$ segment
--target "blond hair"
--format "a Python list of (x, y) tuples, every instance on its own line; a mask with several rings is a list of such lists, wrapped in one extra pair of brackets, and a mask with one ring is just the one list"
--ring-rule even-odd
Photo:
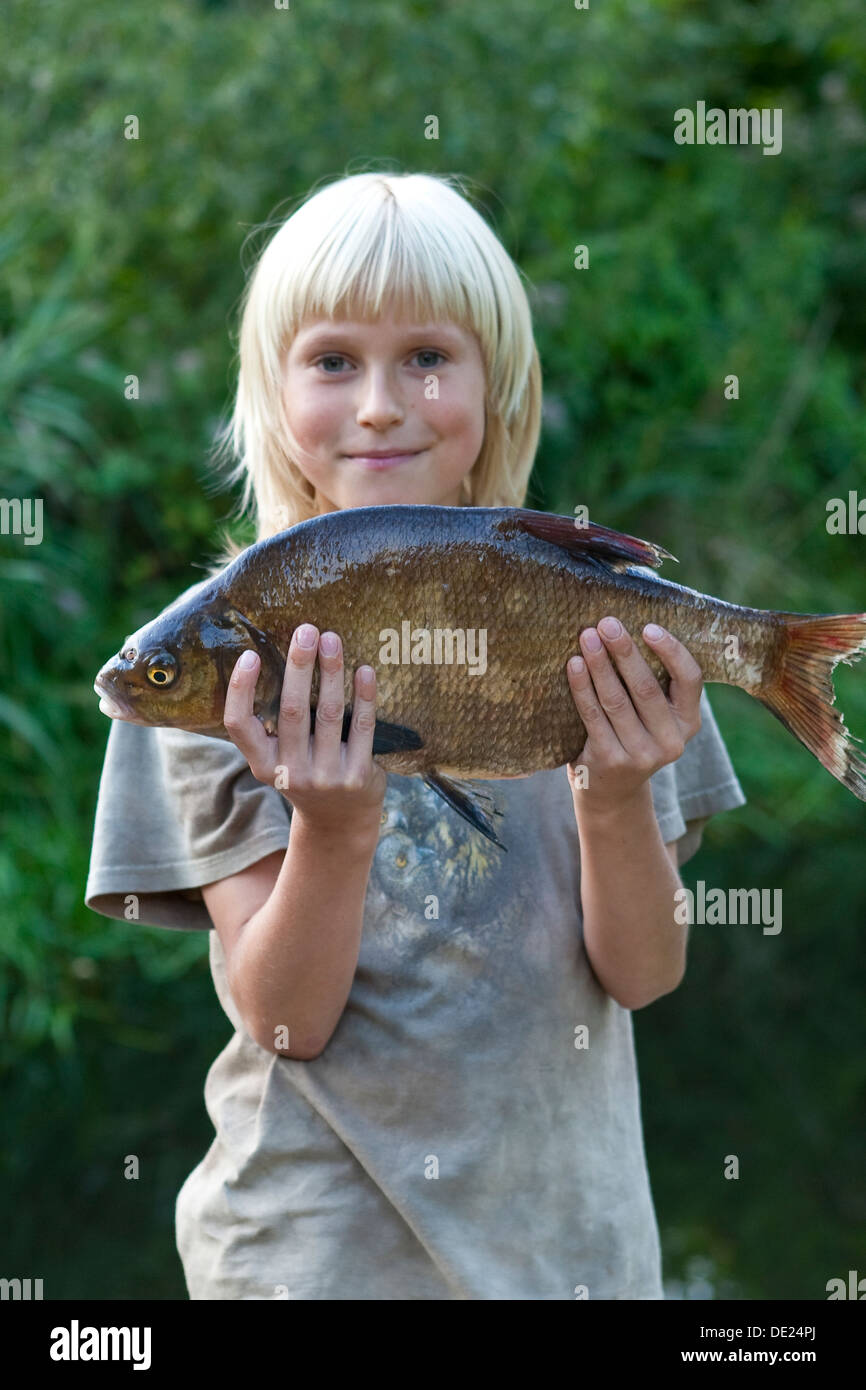
[[(522, 505), (535, 455), (541, 425), (541, 374), (528, 301), (520, 272), (489, 225), (464, 197), (459, 177), (411, 173), (365, 172), (344, 177), (315, 191), (285, 220), (259, 256), (242, 297), (238, 381), (233, 414), (217, 435), (211, 461), (225, 472), (229, 482), (243, 481), (240, 511), (254, 516), (259, 541), (318, 513), (313, 488), (292, 457), (293, 439), (282, 397), (285, 356), (296, 332), (308, 319), (348, 316), (369, 321), (393, 300), (420, 322), (452, 322), (477, 334), (487, 381), (484, 440), (478, 458), (463, 483), (461, 504), (480, 506)], [(226, 560), (242, 548), (226, 536)]]

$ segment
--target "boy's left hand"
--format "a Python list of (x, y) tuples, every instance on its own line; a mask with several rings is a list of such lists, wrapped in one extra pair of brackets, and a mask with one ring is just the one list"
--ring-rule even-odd
[[(686, 744), (701, 729), (700, 700), (703, 687), (702, 671), (687, 649), (666, 630), (655, 640), (646, 627), (641, 635), (672, 675), (668, 698), (627, 632), (616, 619), (604, 618), (596, 628), (585, 628), (579, 639), (584, 665), (582, 672), (573, 672), (571, 659), (566, 670), (576, 708), (587, 730), (587, 741), (575, 762), (567, 765), (577, 814), (579, 796), (581, 806), (610, 809), (631, 799), (654, 772), (680, 757)], [(586, 768), (586, 776), (577, 782), (577, 766)], [(599, 649), (591, 649), (594, 633)], [(608, 624), (619, 630), (610, 635)]]

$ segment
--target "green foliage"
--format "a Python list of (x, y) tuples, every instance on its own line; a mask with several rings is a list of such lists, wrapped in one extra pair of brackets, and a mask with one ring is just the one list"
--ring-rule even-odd
[[(529, 502), (566, 513), (585, 502), (593, 519), (659, 541), (680, 558), (674, 578), (739, 603), (814, 612), (864, 609), (864, 537), (826, 534), (825, 503), (865, 484), (863, 98), (866, 40), (855, 0), (697, 6), (678, 0), (620, 0), (579, 13), (564, 5), (312, 1), (280, 11), (258, 3), (7, 3), (1, 159), (7, 186), (0, 230), (0, 440), (5, 496), (43, 498), (46, 536), (39, 547), (0, 536), (0, 651), (7, 676), (0, 700), (3, 1075), (6, 1135), (0, 1177), (11, 1210), (5, 1272), (46, 1278), (46, 1296), (183, 1297), (172, 1227), (173, 1195), (210, 1140), (201, 1081), (229, 1030), (208, 982), (205, 938), (102, 919), (82, 907), (98, 775), (108, 727), (91, 689), (96, 667), (212, 560), (231, 504), (205, 466), (214, 427), (228, 406), (235, 364), (235, 313), (260, 222), (285, 215), (315, 184), (370, 165), (471, 175), (488, 216), (528, 277), (546, 383), (545, 431)], [(694, 927), (684, 986), (636, 1019), (648, 1152), (669, 1278), (686, 1280), (697, 1258), (731, 1296), (823, 1298), (826, 1280), (858, 1264), (854, 1235), (863, 1226), (862, 1151), (853, 1132), (866, 1077), (857, 934), (866, 916), (862, 807), (741, 691), (709, 692), (750, 805), (712, 823), (683, 880), (784, 889), (784, 929), (776, 938), (749, 927)], [(697, 101), (784, 109), (784, 151), (674, 145), (673, 111)], [(866, 730), (864, 673), (841, 671), (836, 688), (850, 728)], [(122, 1181), (125, 1154), (142, 1157), (142, 1181)], [(740, 1180), (722, 1178), (727, 1153), (740, 1155)], [(440, 116), (439, 142), (423, 139), (427, 114)], [(572, 268), (578, 243), (590, 246), (590, 270)], [(126, 115), (139, 116), (140, 139), (122, 138)], [(128, 374), (141, 378), (141, 400), (124, 399)], [(740, 376), (740, 400), (724, 399), (727, 374)]]

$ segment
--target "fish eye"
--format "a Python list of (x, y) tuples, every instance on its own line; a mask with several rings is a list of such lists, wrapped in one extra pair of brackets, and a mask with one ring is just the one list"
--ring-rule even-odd
[(148, 682), (158, 687), (165, 687), (174, 682), (176, 675), (176, 661), (170, 654), (163, 652), (152, 658), (148, 666), (146, 674)]

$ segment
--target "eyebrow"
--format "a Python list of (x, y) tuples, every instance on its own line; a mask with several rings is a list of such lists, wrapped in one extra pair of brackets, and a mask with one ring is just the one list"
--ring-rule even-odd
[[(329, 324), (320, 324), (313, 328), (300, 331), (296, 338), (296, 342), (301, 338), (304, 351), (312, 348), (321, 340), (352, 339), (356, 332), (356, 326), (335, 321)], [(440, 337), (457, 345), (463, 341), (463, 332), (455, 326), (446, 324), (413, 325), (398, 331), (403, 343), (428, 337)]]

